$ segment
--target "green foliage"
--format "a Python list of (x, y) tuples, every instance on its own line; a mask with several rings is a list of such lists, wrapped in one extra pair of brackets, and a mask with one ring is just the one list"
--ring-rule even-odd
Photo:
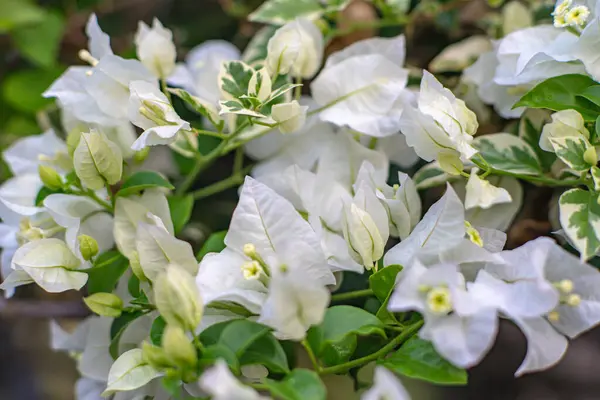
[(93, 267), (85, 271), (89, 276), (87, 285), (89, 294), (100, 292), (112, 292), (120, 278), (127, 269), (129, 265), (129, 260), (116, 250), (112, 250), (103, 253), (98, 256), (94, 262)]
[(327, 392), (325, 387), (318, 374), (313, 371), (302, 369), (295, 369), (281, 381), (275, 381), (268, 378), (265, 383), (268, 389), (275, 398), (285, 400), (325, 400)]
[(369, 284), (371, 289), (376, 297), (383, 303), (388, 297), (395, 285), (397, 274), (402, 270), (402, 266), (397, 264), (393, 264), (385, 267), (373, 274), (369, 278)]
[(176, 234), (180, 232), (185, 226), (191, 218), (194, 202), (193, 196), (189, 195), (183, 196), (170, 196), (167, 198), (169, 206), (171, 217), (173, 221), (174, 229)]
[(496, 133), (498, 134), (485, 135), (475, 139), (474, 146), (479, 150), (481, 155), (490, 166), (497, 170), (508, 172), (515, 174), (530, 175), (538, 175), (542, 174), (542, 167), (538, 158), (532, 147), (522, 139), (514, 135), (506, 133)]
[(63, 70), (53, 68), (46, 70), (23, 70), (13, 73), (6, 78), (2, 87), (2, 94), (5, 101), (11, 106), (18, 110), (29, 114), (33, 114), (42, 108), (52, 103), (52, 100), (44, 98), (41, 95), (60, 74)]
[(34, 25), (26, 25), (15, 29), (12, 34), (15, 45), (22, 55), (32, 62), (44, 68), (54, 67), (57, 62), (57, 56), (61, 39), (62, 39), (65, 22), (64, 18), (59, 14), (55, 12), (47, 12), (45, 17), (41, 22)]
[(538, 84), (521, 98), (513, 107), (544, 108), (555, 111), (573, 109), (582, 114), (585, 121), (595, 121), (600, 111), (600, 107), (592, 102), (587, 97), (595, 98), (593, 95), (596, 91), (589, 92), (585, 91), (590, 87), (598, 84), (593, 79), (584, 75), (570, 74), (550, 78)]
[(162, 342), (162, 337), (166, 326), (166, 322), (162, 316), (158, 316), (153, 322), (151, 327), (150, 334), (151, 343), (156, 346), (161, 346)]
[(196, 256), (197, 260), (201, 261), (203, 257), (207, 254), (211, 252), (218, 252), (222, 251), (225, 247), (224, 239), (228, 231), (220, 231), (218, 232), (212, 233), (204, 243), (202, 247)]
[(120, 340), (123, 334), (129, 325), (134, 321), (145, 314), (149, 311), (135, 310), (133, 311), (123, 312), (120, 317), (114, 319), (111, 325), (110, 332), (110, 338), (111, 340), (109, 348), (109, 352), (112, 357), (116, 360), (120, 354), (119, 350)]
[(303, 17), (314, 20), (325, 14), (342, 10), (350, 3), (350, 0), (327, 0), (323, 1), (315, 0), (268, 0), (249, 16), (250, 21), (269, 24), (282, 25), (297, 18)]
[(128, 177), (122, 185), (120, 189), (117, 193), (117, 196), (121, 196), (126, 197), (140, 192), (146, 189), (153, 188), (165, 188), (171, 190), (175, 188), (170, 182), (157, 172), (151, 171), (139, 171)]
[(399, 374), (412, 378), (419, 379), (438, 384), (451, 385), (462, 385), (467, 383), (467, 374), (465, 370), (455, 367), (438, 354), (431, 343), (415, 336), (410, 339), (389, 357), (384, 360), (380, 361), (382, 365)]
[(562, 194), (559, 200), (561, 225), (573, 244), (581, 254), (582, 259), (586, 260), (594, 256), (600, 249), (600, 214), (599, 193), (576, 188), (569, 190)]

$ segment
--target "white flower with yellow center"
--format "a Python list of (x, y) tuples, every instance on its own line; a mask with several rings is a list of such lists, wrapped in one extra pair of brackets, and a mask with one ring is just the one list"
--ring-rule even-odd
[(564, 19), (565, 23), (569, 26), (578, 27), (583, 27), (587, 21), (590, 15), (590, 10), (585, 6), (576, 6), (571, 9), (564, 15)]

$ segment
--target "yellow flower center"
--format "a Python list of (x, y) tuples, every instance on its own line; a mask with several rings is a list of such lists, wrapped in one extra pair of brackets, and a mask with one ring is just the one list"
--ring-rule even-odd
[(449, 289), (445, 287), (438, 287), (432, 289), (428, 292), (426, 301), (428, 309), (431, 311), (438, 314), (445, 314), (449, 313), (452, 309), (452, 305), (451, 296)]

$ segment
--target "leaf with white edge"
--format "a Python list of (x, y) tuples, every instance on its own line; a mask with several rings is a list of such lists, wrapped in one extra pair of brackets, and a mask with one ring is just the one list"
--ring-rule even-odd
[(587, 260), (597, 254), (600, 247), (600, 214), (599, 193), (592, 192), (581, 189), (571, 189), (561, 195), (559, 200), (560, 218), (561, 225), (566, 234), (580, 253), (582, 260)]
[(248, 94), (248, 89), (249, 83), (255, 71), (252, 67), (240, 61), (230, 61), (222, 64), (220, 73), (219, 74), (219, 83), (221, 91), (226, 98), (237, 99)]
[(384, 366), (396, 373), (412, 378), (420, 379), (438, 384), (451, 385), (463, 385), (467, 383), (467, 374), (465, 370), (454, 366), (439, 355), (435, 350), (431, 343), (416, 336), (413, 336), (393, 354), (380, 362)]
[(297, 18), (317, 19), (325, 12), (324, 8), (319, 0), (268, 0), (247, 17), (250, 21), (268, 24), (282, 25)]
[(246, 47), (242, 56), (242, 61), (250, 65), (257, 66), (262, 65), (267, 56), (267, 46), (270, 39), (279, 28), (276, 26), (268, 25), (263, 27), (255, 34)]
[(582, 172), (587, 170), (592, 166), (586, 162), (584, 158), (584, 154), (587, 148), (591, 146), (587, 139), (583, 136), (566, 136), (564, 137), (550, 137), (549, 139), (556, 154), (560, 159), (572, 169), (578, 172)]
[(556, 155), (551, 152), (542, 150), (539, 146), (539, 143), (542, 129), (541, 126), (537, 127), (528, 117), (522, 117), (519, 123), (519, 136), (533, 148), (537, 155), (541, 165), (544, 171), (550, 171), (552, 165), (556, 160)]
[(165, 188), (169, 190), (175, 189), (174, 187), (168, 180), (158, 173), (153, 171), (139, 171), (128, 177), (122, 185), (117, 194), (117, 196), (127, 197), (133, 194), (136, 194), (144, 190), (152, 188)]
[(276, 381), (266, 378), (265, 383), (267, 389), (275, 398), (285, 400), (325, 400), (327, 392), (325, 386), (316, 372), (305, 369), (295, 369), (281, 381)]
[(522, 139), (514, 135), (507, 133), (498, 133), (496, 134), (486, 135), (476, 138), (473, 143), (487, 163), (497, 170), (518, 174), (529, 175), (538, 175), (542, 174), (542, 168), (539, 160), (533, 148)]
[(304, 85), (300, 84), (285, 83), (285, 84), (274, 90), (269, 97), (269, 98), (264, 101), (265, 105), (266, 104), (273, 102), (273, 101), (281, 96), (297, 87), (303, 86)]
[(421, 167), (414, 175), (412, 178), (418, 190), (423, 190), (444, 184), (458, 179), (458, 177), (449, 174), (442, 170), (438, 162), (434, 161)]
[(219, 115), (231, 114), (244, 115), (252, 117), (261, 118), (266, 118), (266, 115), (256, 111), (246, 108), (245, 108), (243, 104), (237, 101), (233, 100), (226, 101), (219, 101), (220, 108)]
[(218, 111), (215, 106), (215, 105), (207, 101), (192, 95), (186, 91), (182, 89), (174, 88), (169, 88), (168, 91), (178, 97), (192, 108), (196, 112), (205, 117), (217, 128), (222, 126), (223, 122), (219, 116)]
[(595, 191), (600, 192), (600, 168), (596, 167), (598, 166), (593, 166), (590, 170), (592, 178), (594, 183), (594, 187)]
[(119, 357), (113, 364), (110, 369), (108, 376), (107, 388), (101, 395), (105, 397), (117, 392), (128, 391), (134, 390), (143, 386), (162, 374), (143, 361), (142, 349), (132, 349)]

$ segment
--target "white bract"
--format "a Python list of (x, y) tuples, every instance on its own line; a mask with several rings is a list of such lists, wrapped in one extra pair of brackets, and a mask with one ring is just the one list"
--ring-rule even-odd
[(295, 100), (289, 103), (276, 104), (272, 108), (272, 117), (278, 124), (278, 128), (283, 134), (295, 132), (302, 128), (305, 123), (308, 106), (302, 106)]
[(134, 38), (138, 57), (142, 63), (157, 77), (163, 79), (171, 75), (175, 68), (176, 55), (176, 51), (171, 31), (163, 27), (159, 20), (155, 18), (151, 27), (140, 21), (138, 26), (138, 30)]

